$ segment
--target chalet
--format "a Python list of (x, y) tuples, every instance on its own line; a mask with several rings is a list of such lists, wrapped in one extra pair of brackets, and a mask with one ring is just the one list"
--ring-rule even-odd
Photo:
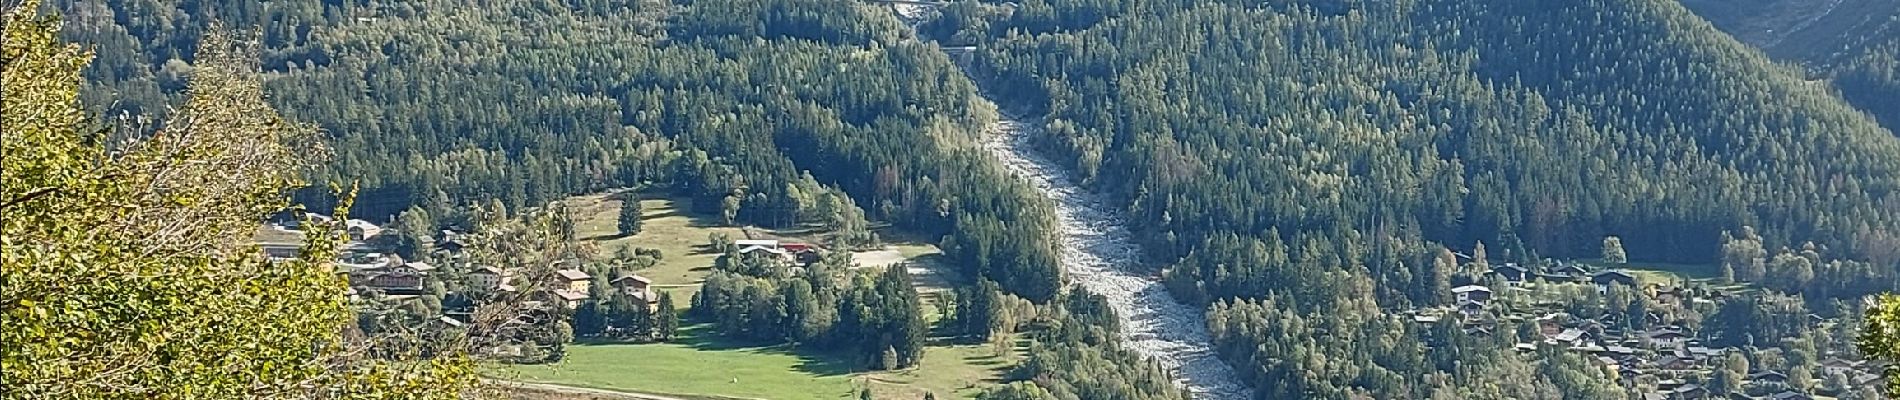
[(1670, 378), (1666, 378), (1655, 381), (1655, 386), (1657, 390), (1666, 394), (1687, 383), (1683, 379)]
[(576, 309), (584, 301), (591, 297), (584, 291), (577, 291), (565, 289), (559, 289), (552, 292), (554, 295), (568, 309)]
[(1819, 363), (1826, 375), (1830, 375), (1839, 374), (1849, 376), (1860, 366), (1860, 363), (1846, 360), (1836, 357), (1830, 357)]
[(1492, 290), (1484, 286), (1476, 285), (1467, 285), (1451, 289), (1457, 301), (1461, 303), (1468, 302), (1485, 302), (1491, 299), (1492, 295)]
[(609, 282), (613, 285), (613, 287), (627, 294), (639, 294), (649, 292), (652, 283), (651, 279), (637, 275), (624, 275)]
[(742, 246), (738, 252), (743, 255), (769, 258), (789, 262), (797, 261), (795, 257), (790, 251), (775, 245), (770, 247), (758, 245), (750, 245), (746, 246)]
[(1597, 273), (1591, 277), (1591, 281), (1595, 284), (1599, 293), (1606, 293), (1612, 285), (1624, 285), (1632, 287), (1636, 286), (1636, 278), (1632, 275), (1626, 272), (1618, 270), (1610, 270)]
[(799, 243), (788, 243), (783, 245), (783, 248), (792, 253), (795, 262), (801, 265), (808, 265), (820, 261), (823, 255), (822, 248), (814, 245)]
[(491, 291), (501, 291), (504, 287), (511, 288), (510, 282), (514, 275), (513, 271), (491, 266), (482, 266), (469, 273), (469, 284), (474, 291), (486, 292)]
[(1768, 396), (1767, 399), (1776, 400), (1813, 400), (1813, 397), (1793, 390), (1788, 390), (1780, 392)]
[(1677, 304), (1693, 298), (1689, 289), (1680, 287), (1651, 287), (1652, 296), (1657, 302), (1665, 304)]
[(333, 222), (333, 218), (326, 215), (314, 213), (303, 213), (299, 215), (285, 214), (280, 224), (287, 230), (302, 230), (305, 219), (320, 226), (329, 224)]
[(1620, 370), (1620, 365), (1614, 358), (1600, 356), (1595, 358), (1595, 361), (1601, 366), (1613, 372)]
[(1536, 319), (1539, 333), (1543, 336), (1548, 337), (1555, 336), (1563, 331), (1563, 323), (1567, 318), (1567, 314), (1557, 313), (1550, 313)]
[(635, 299), (645, 302), (650, 310), (655, 309), (658, 303), (658, 299), (652, 291), (651, 288), (652, 281), (648, 278), (643, 277), (636, 275), (625, 275), (610, 282), (615, 289), (630, 296)]
[(1690, 336), (1678, 329), (1672, 329), (1664, 328), (1650, 332), (1646, 337), (1647, 342), (1652, 348), (1669, 349), (1681, 349), (1685, 348)]
[(412, 295), (422, 293), (427, 272), (432, 269), (425, 264), (419, 263), (401, 263), (399, 258), (392, 258), (387, 263), (358, 268), (347, 272), (351, 286), (375, 289), (387, 294), (398, 295)]
[(1628, 356), (1636, 354), (1637, 350), (1631, 347), (1616, 345), (1606, 346), (1604, 353), (1617, 357)]
[(1548, 273), (1554, 275), (1567, 277), (1574, 280), (1578, 280), (1590, 276), (1590, 272), (1585, 268), (1577, 264), (1571, 264), (1560, 263), (1556, 267), (1549, 269)]
[(1537, 280), (1547, 283), (1572, 283), (1580, 281), (1580, 278), (1562, 274), (1550, 273), (1533, 273), (1532, 277)]
[(1565, 329), (1565, 330), (1549, 339), (1554, 344), (1560, 344), (1568, 346), (1575, 346), (1585, 344), (1594, 340), (1588, 332), (1575, 328)]
[(583, 294), (588, 293), (591, 288), (591, 275), (577, 269), (562, 269), (557, 272), (558, 283), (557, 287), (563, 287), (565, 291), (575, 292)]
[(1689, 346), (1686, 350), (1692, 355), (1697, 358), (1704, 359), (1711, 359), (1724, 356), (1727, 352), (1727, 348), (1716, 347), (1714, 348), (1703, 346)]
[(1461, 301), (1458, 307), (1459, 312), (1468, 318), (1475, 318), (1483, 314), (1484, 308), (1484, 303), (1476, 301)]
[(1788, 377), (1783, 373), (1772, 371), (1761, 371), (1747, 375), (1747, 381), (1752, 385), (1777, 386), (1786, 385), (1788, 381)]
[(272, 261), (284, 261), (294, 259), (301, 255), (301, 243), (259, 243), (258, 245), (268, 259)]
[(1686, 384), (1676, 388), (1670, 392), (1670, 399), (1682, 400), (1703, 399), (1709, 397), (1709, 390), (1697, 384)]
[(380, 234), (383, 229), (375, 224), (361, 219), (350, 219), (345, 221), (345, 229), (351, 241), (363, 241)]
[(1880, 385), (1885, 379), (1881, 374), (1875, 373), (1867, 373), (1863, 372), (1854, 374), (1851, 379), (1855, 386), (1862, 387), (1872, 385)]
[(1658, 369), (1666, 371), (1689, 371), (1696, 368), (1696, 364), (1691, 360), (1670, 355), (1660, 358), (1655, 361), (1655, 365)]
[(459, 253), (468, 245), (465, 235), (451, 230), (442, 230), (436, 242), (435, 247), (437, 250), (451, 253)]
[(1490, 274), (1498, 276), (1508, 284), (1513, 285), (1518, 285), (1528, 280), (1531, 276), (1530, 270), (1514, 263), (1505, 263), (1491, 267)]
[(750, 247), (759, 247), (777, 250), (782, 249), (779, 240), (761, 239), (742, 239), (733, 242), (734, 246), (742, 249)]

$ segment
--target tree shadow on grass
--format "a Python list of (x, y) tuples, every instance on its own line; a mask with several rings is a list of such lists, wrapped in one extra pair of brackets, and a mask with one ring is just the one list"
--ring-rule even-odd
[(643, 221), (647, 221), (666, 218), (681, 215), (677, 208), (669, 208), (662, 212), (650, 214), (644, 214), (642, 218)]
[(966, 364), (978, 366), (1007, 366), (1008, 362), (1000, 357), (993, 355), (974, 355), (964, 357), (963, 360)]
[(845, 354), (840, 353), (805, 350), (796, 353), (801, 362), (794, 370), (819, 376), (833, 376), (844, 375), (859, 372), (858, 364)]
[(633, 236), (629, 234), (622, 234), (618, 232), (612, 232), (610, 233), (604, 233), (582, 238), (582, 240), (592, 241), (611, 240), (621, 239)]
[(799, 348), (790, 344), (742, 340), (722, 336), (708, 323), (699, 323), (681, 327), (680, 335), (672, 342), (703, 351), (733, 351), (792, 356), (799, 359), (800, 363), (792, 368), (796, 371), (819, 376), (836, 376), (860, 372), (855, 363), (846, 353)]
[(695, 228), (709, 228), (730, 227), (722, 219), (716, 216), (694, 213), (686, 214), (688, 221), (687, 226)]

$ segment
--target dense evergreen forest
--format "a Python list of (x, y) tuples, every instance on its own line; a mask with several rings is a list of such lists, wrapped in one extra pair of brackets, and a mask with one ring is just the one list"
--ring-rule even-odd
[[(733, 212), (739, 222), (781, 227), (813, 213), (816, 194), (798, 189), (812, 179), (841, 188), (873, 217), (932, 236), (946, 235), (953, 259), (1012, 291), (1040, 301), (1052, 298), (1059, 284), (1051, 246), (1042, 233), (1050, 224), (1047, 212), (1022, 185), (1013, 185), (969, 146), (994, 113), (974, 101), (974, 86), (928, 45), (898, 39), (905, 30), (888, 12), (857, 3), (803, 0), (714, 2), (703, 6), (640, 1), (514, 2), (499, 4), (457, 0), (387, 3), (206, 1), (167, 6), (155, 1), (60, 2), (57, 6), (71, 19), (65, 35), (97, 47), (99, 58), (89, 70), (88, 95), (124, 98), (98, 111), (108, 116), (161, 112), (179, 91), (172, 81), (190, 73), (195, 36), (216, 26), (258, 27), (270, 99), (292, 119), (314, 123), (332, 138), (337, 155), (312, 181), (362, 180), (356, 215), (380, 220), (415, 206), (439, 216), (460, 205), (493, 200), (512, 210), (577, 193), (644, 184), (672, 188), (714, 211)], [(320, 209), (330, 200), (318, 190), (300, 197)]]
[(1809, 65), (1831, 64), (1861, 54), (1900, 27), (1893, 18), (1900, 15), (1900, 3), (1881, 0), (1806, 1), (1800, 0), (1678, 0), (1683, 6), (1712, 23), (1718, 29), (1749, 45), (1760, 48), (1773, 59)]
[(454, 399), (473, 392), (480, 383), (472, 362), (458, 354), (442, 354), (428, 362), (363, 356), (374, 351), (372, 339), (345, 332), (355, 313), (343, 300), (347, 287), (330, 269), (339, 248), (335, 231), (311, 230), (299, 256), (269, 261), (255, 248), (235, 240), (257, 232), (258, 215), (288, 206), (281, 194), (296, 184), (298, 172), (310, 167), (323, 146), (309, 126), (286, 121), (265, 102), (255, 66), (244, 47), (219, 34), (202, 38), (199, 69), (188, 81), (190, 97), (179, 104), (162, 133), (108, 147), (89, 123), (79, 95), (82, 72), (92, 57), (81, 47), (58, 39), (58, 16), (39, 13), (37, 0), (0, 7), (0, 75), (3, 79), (0, 146), (5, 162), (0, 179), (0, 301), (6, 311), (0, 318), (0, 373), (0, 398), (67, 399), (182, 397), (209, 398), (271, 398)]
[[(1217, 352), (1266, 398), (1606, 398), (1623, 392), (1582, 358), (1564, 353), (1518, 358), (1508, 348), (1534, 328), (1475, 335), (1451, 322), (1418, 325), (1395, 311), (1448, 304), (1451, 285), (1471, 282), (1489, 262), (1598, 257), (1612, 235), (1634, 261), (1716, 264), (1775, 293), (1729, 299), (1710, 312), (1709, 331), (1737, 344), (1770, 346), (1811, 331), (1799, 322), (1817, 305), (1895, 288), (1900, 260), (1900, 141), (1892, 133), (1897, 43), (1889, 39), (1834, 65), (1839, 95), (1723, 35), (1673, 2), (1662, 0), (1281, 0), (1262, 2), (1127, 0), (1029, 0), (952, 3), (918, 29), (945, 43), (978, 46), (970, 68), (1011, 111), (1042, 117), (1042, 145), (1074, 167), (1092, 188), (1118, 197), (1176, 298), (1207, 307)], [(520, 210), (568, 195), (620, 187), (665, 188), (737, 223), (776, 226), (857, 213), (941, 240), (949, 259), (980, 282), (962, 293), (953, 323), (986, 341), (1028, 328), (1038, 345), (1013, 377), (1035, 383), (998, 388), (993, 398), (1180, 398), (1162, 370), (1115, 346), (1114, 319), (1096, 297), (1061, 290), (1048, 205), (973, 149), (980, 128), (997, 118), (948, 59), (883, 10), (858, 2), (814, 0), (588, 0), (508, 2), (428, 0), (406, 2), (65, 0), (46, 5), (68, 17), (63, 36), (97, 49), (79, 97), (128, 137), (160, 130), (201, 64), (194, 53), (204, 33), (232, 27), (256, 33), (265, 96), (286, 118), (319, 127), (336, 152), (309, 180), (362, 182), (354, 215), (377, 220), (412, 211), (446, 216), (474, 202), (490, 210)], [(916, 301), (901, 273), (809, 282), (757, 275), (724, 265), (697, 310), (728, 335), (843, 347), (884, 366), (915, 364)], [(824, 335), (799, 335), (805, 314), (792, 311), (878, 317), (843, 322)], [(1648, 311), (1627, 293), (1604, 293), (1619, 312), (1641, 319)], [(335, 203), (328, 191), (304, 190), (297, 198), (323, 211)], [(852, 344), (852, 334), (875, 330), (886, 335)]]
[(1780, 62), (1800, 65), (1809, 70), (1810, 77), (1829, 80), (1848, 102), (1873, 115), (1890, 130), (1900, 130), (1900, 107), (1894, 99), (1900, 98), (1900, 64), (1894, 60), (1900, 56), (1900, 3), (1880, 0), (1848, 0), (1825, 2), (1778, 0), (1681, 0), (1685, 6), (1723, 31), (1755, 47)]
[(1842, 61), (1827, 66), (1830, 78), (1837, 89), (1846, 100), (1872, 115), (1890, 130), (1900, 130), (1900, 13), (1890, 20), (1890, 28), (1884, 31), (1884, 39), (1874, 41), (1863, 49), (1860, 54), (1848, 56)]
[[(1120, 196), (1158, 262), (1171, 264), (1165, 277), (1177, 297), (1215, 305), (1210, 318), (1221, 353), (1254, 382), (1262, 398), (1337, 397), (1366, 394), (1376, 397), (1528, 398), (1552, 389), (1571, 398), (1596, 398), (1605, 383), (1556, 361), (1529, 366), (1516, 357), (1487, 357), (1453, 333), (1409, 328), (1389, 311), (1446, 303), (1447, 288), (1490, 260), (1533, 262), (1545, 257), (1597, 258), (1606, 236), (1619, 236), (1630, 261), (1723, 264), (1725, 233), (1755, 226), (1749, 237), (1769, 252), (1804, 245), (1848, 262), (1819, 285), (1845, 288), (1807, 301), (1814, 304), (1893, 288), (1900, 224), (1900, 144), (1888, 130), (1790, 68), (1780, 67), (1668, 1), (1329, 1), (1219, 2), (1032, 0), (1016, 6), (965, 2), (949, 6), (923, 30), (941, 40), (978, 47), (974, 68), (988, 87), (1025, 114), (1045, 115), (1045, 147), (1064, 156), (1099, 190)], [(1436, 358), (1447, 345), (1472, 357), (1429, 360), (1417, 357), (1419, 342), (1431, 343)], [(1547, 368), (1548, 381), (1498, 381), (1526, 368)], [(1813, 276), (1776, 272), (1807, 264), (1792, 256), (1764, 276)], [(1439, 245), (1476, 258), (1460, 262)]]
[[(515, 214), (571, 194), (642, 185), (694, 198), (693, 204), (736, 223), (781, 226), (856, 213), (929, 237), (940, 237), (949, 262), (981, 281), (983, 298), (1009, 299), (1019, 312), (988, 305), (957, 308), (961, 321), (985, 321), (968, 336), (1009, 344), (1015, 332), (1028, 332), (1038, 345), (1012, 378), (1034, 381), (1055, 398), (1181, 398), (1165, 371), (1116, 346), (1112, 311), (1081, 293), (1061, 293), (1048, 205), (973, 148), (981, 128), (997, 118), (972, 85), (935, 47), (905, 37), (907, 31), (889, 11), (861, 3), (813, 0), (489, 2), (458, 0), (382, 3), (195, 1), (60, 1), (48, 7), (69, 16), (64, 35), (98, 50), (83, 96), (114, 101), (91, 102), (95, 112), (138, 133), (163, 127), (140, 122), (161, 115), (182, 95), (176, 81), (194, 73), (192, 49), (204, 31), (255, 27), (267, 97), (289, 120), (313, 122), (333, 143), (333, 161), (309, 178), (315, 182), (361, 180), (353, 215), (371, 219), (428, 220), (438, 227), (483, 224), (469, 209)], [(807, 280), (751, 276), (733, 260), (709, 281), (694, 311), (728, 335), (856, 351), (878, 367), (902, 367), (918, 362), (917, 300), (901, 273)], [(321, 212), (333, 200), (322, 191), (305, 191), (297, 197)], [(576, 326), (589, 333), (601, 324), (585, 321)], [(866, 332), (880, 332), (875, 341), (857, 341)]]

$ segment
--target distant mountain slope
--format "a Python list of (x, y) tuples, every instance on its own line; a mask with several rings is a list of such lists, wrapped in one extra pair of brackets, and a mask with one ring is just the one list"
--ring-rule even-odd
[[(1495, 378), (1532, 375), (1516, 357), (1486, 355), (1493, 343), (1463, 346), (1448, 338), (1457, 326), (1415, 328), (1390, 318), (1397, 310), (1449, 305), (1450, 282), (1473, 281), (1486, 258), (1527, 263), (1542, 257), (1597, 258), (1613, 234), (1632, 260), (1721, 263), (1720, 236), (1749, 224), (1760, 228), (1770, 249), (1811, 241), (1831, 255), (1872, 262), (1844, 267), (1773, 267), (1769, 274), (1800, 276), (1809, 299), (1846, 298), (1892, 288), (1895, 236), (1900, 233), (1900, 139), (1801, 74), (1722, 34), (1672, 0), (1283, 0), (1277, 1), (1027, 0), (1015, 7), (949, 6), (936, 35), (977, 39), (975, 69), (993, 91), (1023, 109), (1046, 113), (1045, 143), (1099, 190), (1119, 195), (1145, 247), (1170, 266), (1163, 281), (1181, 301), (1208, 303), (1217, 351), (1266, 398), (1561, 398), (1613, 398), (1622, 391), (1595, 378), (1586, 362), (1555, 360), (1535, 367), (1548, 383)], [(1479, 265), (1462, 269), (1439, 242), (1474, 255)]]
[(1900, 57), (1900, 1), (1890, 0), (1681, 0), (1682, 4), (1730, 35), (1763, 51), (1779, 62), (1800, 64), (1808, 68), (1811, 76), (1829, 80), (1843, 98), (1856, 107), (1872, 115), (1890, 130), (1900, 130), (1900, 63), (1896, 63), (1896, 57)]
[(1892, 37), (1898, 24), (1893, 18), (1900, 10), (1900, 1), (1888, 0), (1681, 0), (1682, 4), (1714, 24), (1719, 29), (1746, 43), (1759, 47), (1776, 59), (1812, 63), (1828, 63), (1835, 60), (1852, 58), (1883, 37)]
[(1883, 42), (1870, 45), (1867, 51), (1830, 67), (1829, 72), (1835, 87), (1847, 101), (1872, 115), (1890, 130), (1900, 133), (1900, 34), (1891, 34)]

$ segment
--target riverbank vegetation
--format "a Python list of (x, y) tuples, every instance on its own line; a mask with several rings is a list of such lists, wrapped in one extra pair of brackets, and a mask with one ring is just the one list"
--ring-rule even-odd
[[(1172, 264), (1164, 279), (1179, 299), (1208, 305), (1220, 352), (1267, 397), (1535, 397), (1538, 392), (1575, 395), (1619, 390), (1583, 363), (1556, 358), (1486, 357), (1490, 343), (1404, 321), (1401, 311), (1451, 305), (1450, 288), (1475, 282), (1496, 263), (1512, 262), (1543, 271), (1546, 258), (1599, 258), (1605, 236), (1616, 236), (1629, 262), (1722, 263), (1723, 233), (1752, 225), (1764, 250), (1813, 248), (1849, 271), (1800, 286), (1812, 306), (1892, 288), (1896, 259), (1887, 251), (1900, 229), (1900, 141), (1864, 114), (1710, 28), (1670, 1), (1590, 1), (1557, 5), (1480, 1), (1199, 3), (1053, 0), (1007, 5), (966, 2), (944, 8), (938, 38), (977, 46), (974, 69), (989, 89), (1017, 109), (1047, 117), (1042, 142), (1096, 188), (1119, 198), (1156, 261)], [(1542, 368), (1544, 380), (1498, 380)], [(1853, 315), (1830, 305), (1829, 316)]]

